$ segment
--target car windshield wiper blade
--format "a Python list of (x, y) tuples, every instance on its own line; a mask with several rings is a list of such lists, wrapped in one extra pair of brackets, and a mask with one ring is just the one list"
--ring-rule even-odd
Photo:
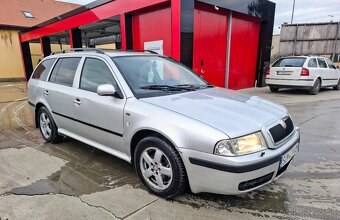
[(140, 89), (154, 90), (169, 91), (194, 91), (198, 89), (214, 87), (214, 86), (208, 84), (206, 85), (188, 84), (181, 84), (172, 86), (168, 85), (164, 85), (158, 84), (160, 85), (149, 85), (141, 86)]
[(141, 86), (140, 89), (156, 90), (172, 89), (174, 88), (174, 87), (167, 85), (144, 85), (146, 86)]
[(212, 85), (208, 84), (204, 85), (194, 84), (181, 84), (173, 86), (177, 88), (182, 88), (195, 89), (210, 88), (215, 87)]

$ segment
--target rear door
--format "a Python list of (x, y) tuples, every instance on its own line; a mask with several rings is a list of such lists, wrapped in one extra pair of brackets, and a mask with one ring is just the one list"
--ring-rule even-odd
[(285, 57), (287, 58), (282, 58), (278, 60), (274, 63), (270, 69), (270, 76), (271, 78), (282, 79), (299, 79), (300, 77), (301, 71), (303, 67), (306, 60), (306, 58), (302, 57)]
[(308, 61), (307, 66), (309, 70), (310, 75), (312, 78), (313, 79), (317, 78), (319, 76), (320, 68), (318, 67), (318, 63), (316, 58), (310, 58)]
[(50, 107), (55, 120), (57, 125), (59, 129), (64, 129), (68, 131), (73, 133), (75, 132), (74, 113), (74, 105), (73, 101), (74, 99), (75, 89), (73, 86), (74, 77), (78, 68), (81, 57), (66, 57), (58, 59), (50, 75), (49, 79), (47, 83), (41, 86), (42, 93), (45, 99)]
[(106, 60), (99, 57), (86, 57), (83, 66), (79, 82), (78, 88), (75, 94), (75, 98), (78, 102), (75, 106), (76, 127), (79, 135), (103, 145), (112, 148), (121, 152), (125, 152), (127, 149), (122, 149), (123, 131), (123, 114), (126, 98), (119, 98), (111, 96), (99, 96), (97, 93), (97, 89), (98, 85), (106, 84), (110, 84), (114, 86), (116, 90), (120, 90), (117, 81), (111, 68)]
[(322, 80), (322, 86), (326, 86), (331, 85), (331, 81), (330, 80), (332, 75), (331, 74), (329, 70), (326, 62), (324, 58), (319, 57), (318, 59), (317, 57), (318, 64), (320, 69), (319, 70), (320, 75)]
[(337, 84), (339, 80), (340, 75), (339, 72), (333, 62), (327, 58), (324, 59), (326, 60), (328, 67), (328, 71), (330, 75), (329, 82), (332, 85), (337, 85)]

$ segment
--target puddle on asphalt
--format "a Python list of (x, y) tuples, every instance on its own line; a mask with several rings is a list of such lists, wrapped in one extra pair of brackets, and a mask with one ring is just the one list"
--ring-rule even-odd
[(85, 194), (89, 194), (121, 186), (126, 184), (130, 184), (134, 187), (140, 187), (141, 184), (134, 170), (134, 167), (130, 164), (113, 156), (70, 138), (66, 138), (62, 143), (52, 145), (47, 143), (35, 147), (35, 149), (39, 150), (53, 156), (66, 160), (68, 163), (58, 171), (54, 173), (45, 179), (40, 180), (28, 186), (12, 189), (9, 193), (26, 195), (32, 195), (53, 193), (64, 194), (75, 196), (79, 196)]

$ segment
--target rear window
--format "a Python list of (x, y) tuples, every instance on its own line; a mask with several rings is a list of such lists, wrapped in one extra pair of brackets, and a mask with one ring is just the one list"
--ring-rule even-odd
[(47, 59), (40, 63), (35, 70), (32, 77), (34, 79), (38, 79), (44, 81), (45, 81), (51, 68), (54, 63), (56, 59)]
[(276, 61), (272, 66), (273, 67), (302, 67), (304, 65), (306, 58), (294, 57), (290, 58), (282, 58)]
[(52, 82), (72, 87), (74, 77), (80, 60), (82, 58), (62, 58), (57, 61), (57, 62), (51, 74), (49, 81)]

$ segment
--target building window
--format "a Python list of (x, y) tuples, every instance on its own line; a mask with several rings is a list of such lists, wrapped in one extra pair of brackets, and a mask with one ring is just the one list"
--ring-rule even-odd
[(26, 11), (22, 11), (22, 12), (26, 18), (34, 18), (34, 17), (31, 12)]

